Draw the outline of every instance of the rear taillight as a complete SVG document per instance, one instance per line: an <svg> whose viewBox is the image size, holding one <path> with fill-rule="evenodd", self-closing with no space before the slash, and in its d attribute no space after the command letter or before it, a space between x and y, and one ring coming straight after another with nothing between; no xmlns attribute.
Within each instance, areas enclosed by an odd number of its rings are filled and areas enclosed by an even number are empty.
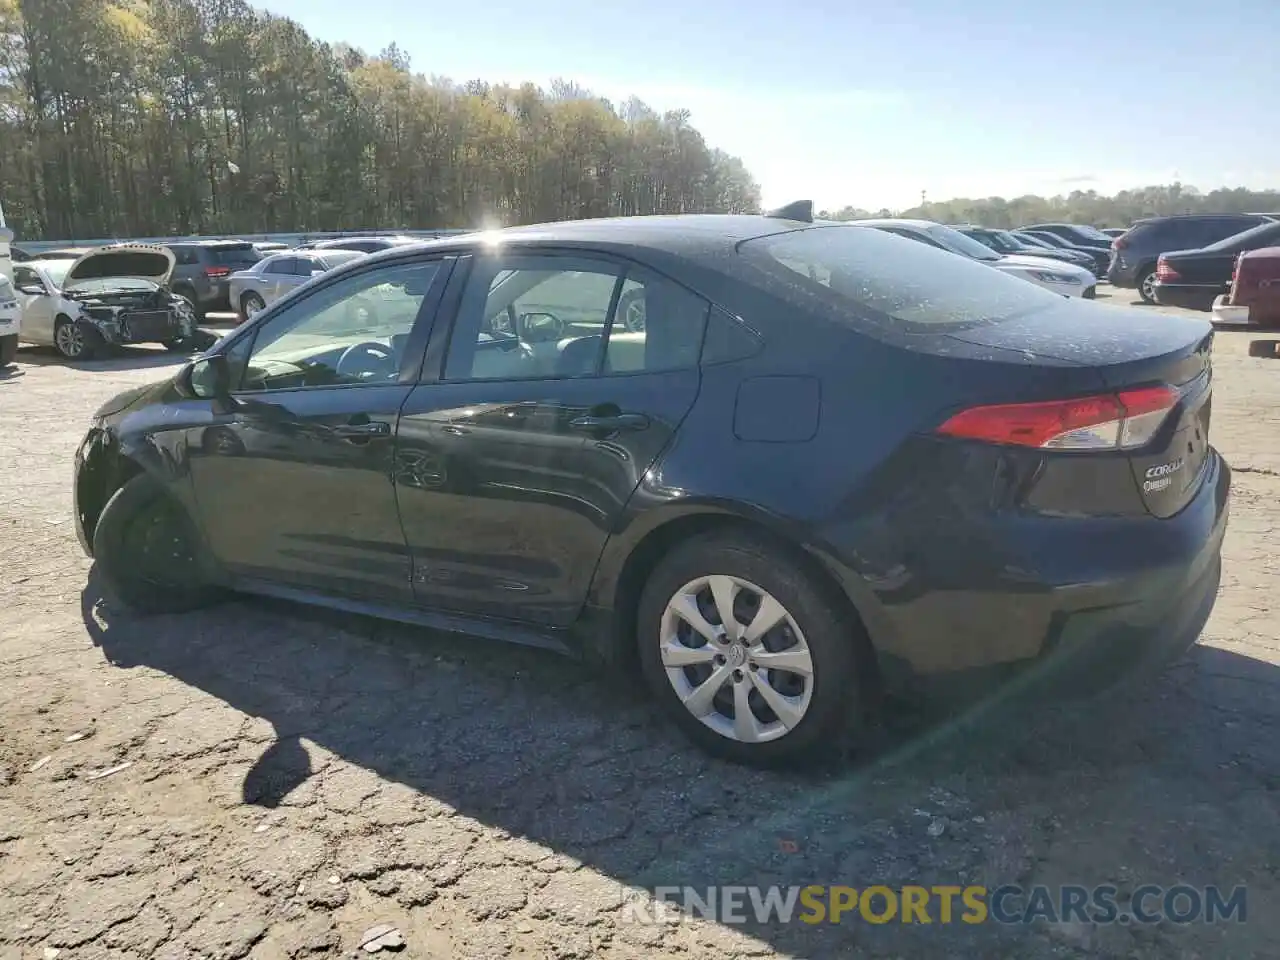
<svg viewBox="0 0 1280 960"><path fill-rule="evenodd" d="M1161 282L1170 282L1180 279L1180 275L1177 270L1172 267L1161 257L1157 262L1156 279Z"/></svg>
<svg viewBox="0 0 1280 960"><path fill-rule="evenodd" d="M209 279L228 277L232 270L226 266L205 267L204 273Z"/></svg>
<svg viewBox="0 0 1280 960"><path fill-rule="evenodd" d="M950 437L1049 450L1086 451L1137 449L1149 443L1179 401L1178 391L1166 386L1156 386L1068 400L973 407L954 415L938 428L938 433Z"/></svg>

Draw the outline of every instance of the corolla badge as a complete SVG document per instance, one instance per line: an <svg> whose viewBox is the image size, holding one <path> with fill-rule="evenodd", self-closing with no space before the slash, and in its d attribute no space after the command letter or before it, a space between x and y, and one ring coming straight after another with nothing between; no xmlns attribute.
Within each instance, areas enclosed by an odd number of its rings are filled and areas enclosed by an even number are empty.
<svg viewBox="0 0 1280 960"><path fill-rule="evenodd" d="M1169 462L1150 467L1145 472L1145 481L1143 485L1143 493L1157 492L1170 486L1172 482L1172 475L1183 468L1185 461L1183 457Z"/></svg>

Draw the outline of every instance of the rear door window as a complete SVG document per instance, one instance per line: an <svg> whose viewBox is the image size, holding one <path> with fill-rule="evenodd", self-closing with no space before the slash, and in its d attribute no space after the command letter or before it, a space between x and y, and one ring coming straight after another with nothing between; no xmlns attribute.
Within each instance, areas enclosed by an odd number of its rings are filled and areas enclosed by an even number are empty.
<svg viewBox="0 0 1280 960"><path fill-rule="evenodd" d="M1005 319L1061 303L1059 296L979 262L922 244L901 244L878 230L853 225L808 228L751 239L738 246L741 254L772 277L786 283L797 295L818 300L829 313L907 332L929 332L944 328L961 328Z"/></svg>
<svg viewBox="0 0 1280 960"><path fill-rule="evenodd" d="M257 262L261 257L257 250L250 245L246 244L242 247L238 246L232 247L214 247L209 250L210 259L217 265L234 266L250 265Z"/></svg>

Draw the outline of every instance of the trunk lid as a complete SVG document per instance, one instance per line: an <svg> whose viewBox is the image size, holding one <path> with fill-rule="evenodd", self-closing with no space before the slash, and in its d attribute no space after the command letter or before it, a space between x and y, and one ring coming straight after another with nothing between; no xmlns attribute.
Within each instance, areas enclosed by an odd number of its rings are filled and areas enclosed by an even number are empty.
<svg viewBox="0 0 1280 960"><path fill-rule="evenodd" d="M117 244L93 249L73 262L65 275L62 286L64 292L71 293L86 286L99 286L91 282L117 278L134 278L150 281L163 286L168 284L176 262L173 254L166 248L149 244Z"/></svg>
<svg viewBox="0 0 1280 960"><path fill-rule="evenodd" d="M1113 391L1164 384L1178 390L1179 401L1149 444L1126 455L1147 509L1158 518L1175 515L1198 491L1209 448L1213 329L1207 321L1138 310L1105 307L1075 299L1065 299L1054 307L948 335L954 340L995 349L1021 352L1028 357L1075 364L1095 370L1104 389ZM1065 456L1094 456L1074 453Z"/></svg>

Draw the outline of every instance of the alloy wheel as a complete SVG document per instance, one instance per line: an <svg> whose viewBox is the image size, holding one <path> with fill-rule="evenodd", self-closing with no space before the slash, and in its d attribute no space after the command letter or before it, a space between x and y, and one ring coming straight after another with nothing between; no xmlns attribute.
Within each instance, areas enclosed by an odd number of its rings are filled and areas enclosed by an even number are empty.
<svg viewBox="0 0 1280 960"><path fill-rule="evenodd" d="M1155 298L1154 286L1156 279L1155 273L1149 273L1143 278L1141 286L1141 294L1144 299L1150 302L1154 302Z"/></svg>
<svg viewBox="0 0 1280 960"><path fill-rule="evenodd" d="M244 299L244 311L247 319L251 319L264 309L264 303L258 296L249 296Z"/></svg>
<svg viewBox="0 0 1280 960"><path fill-rule="evenodd" d="M627 331L635 333L644 332L646 328L646 312L644 299L640 297L634 297L625 305L623 313L623 325Z"/></svg>
<svg viewBox="0 0 1280 960"><path fill-rule="evenodd" d="M57 329L55 333L55 344L60 352L66 357L74 359L84 353L85 339L83 331L75 324L63 322Z"/></svg>
<svg viewBox="0 0 1280 960"><path fill-rule="evenodd" d="M686 709L708 727L728 739L751 744L775 740L792 731L806 715L813 695L814 663L802 631L783 605L763 588L740 578L714 574L688 582L671 597L662 616L659 641L661 661L669 681Z"/></svg>

